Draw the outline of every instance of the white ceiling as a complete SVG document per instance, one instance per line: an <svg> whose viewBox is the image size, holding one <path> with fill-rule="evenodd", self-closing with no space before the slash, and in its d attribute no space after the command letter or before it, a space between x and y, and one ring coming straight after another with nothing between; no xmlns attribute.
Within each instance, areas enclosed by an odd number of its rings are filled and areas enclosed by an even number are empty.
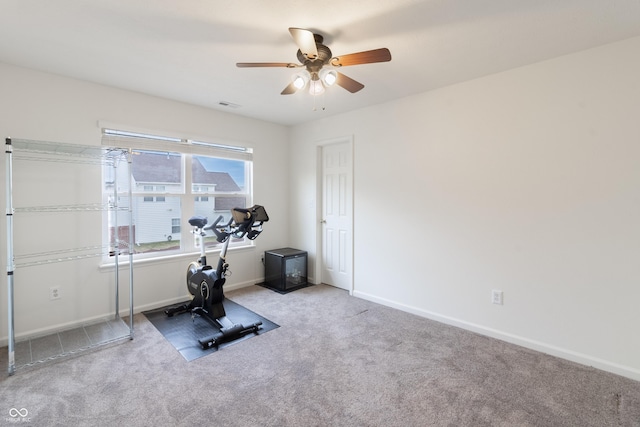
<svg viewBox="0 0 640 427"><path fill-rule="evenodd" d="M291 0L0 0L0 62L36 69L283 124L297 124L379 103L597 46L640 35L640 0L324 0L316 2ZM385 47L391 51L392 62L343 67L340 71L366 85L360 92L352 94L339 87L332 87L316 99L306 92L285 96L279 94L289 83L294 70L283 68L236 68L236 62L297 62L296 48L287 27L307 28L323 35L334 56ZM222 107L219 102L238 104L237 108Z"/></svg>

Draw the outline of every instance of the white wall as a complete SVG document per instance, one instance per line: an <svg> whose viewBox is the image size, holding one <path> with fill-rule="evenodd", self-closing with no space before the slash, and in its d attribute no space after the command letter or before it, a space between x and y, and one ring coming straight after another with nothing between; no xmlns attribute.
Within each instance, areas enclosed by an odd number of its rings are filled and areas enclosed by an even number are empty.
<svg viewBox="0 0 640 427"><path fill-rule="evenodd" d="M315 270L318 218L308 196L316 193L316 147L321 141L347 135L354 137L354 271L355 295L640 380L640 340L637 329L640 324L640 152L640 37L410 97L296 127L292 131L292 225L291 245L310 251L311 271ZM490 303L491 289L504 291L504 306Z"/></svg>
<svg viewBox="0 0 640 427"><path fill-rule="evenodd" d="M286 166L288 157L288 128L221 112L1 64L0 66L0 136L7 137L93 145L100 145L99 120L146 129L181 133L206 139L245 145L254 148L254 202L266 206L270 219L253 250L230 250L228 257L233 273L226 285L227 289L260 282L264 273L259 254L267 250L288 245L288 174ZM112 270L99 269L100 260L93 258L85 261L16 269L15 314L16 334L20 336L48 330L111 313L114 307ZM61 164L15 163L16 188L41 172L57 180L58 193L48 191L44 194L14 194L14 207L54 204L65 194L72 194L76 203L100 202L100 168L64 180L70 169ZM137 311L174 302L186 296L185 273L186 266L191 259L183 257L170 261L137 265L134 271L134 302ZM68 241L51 241L50 234L36 217L30 234L15 232L15 255L40 251L40 247L74 247L91 240L93 245L101 243L101 214L88 216L78 223L65 224L65 228L75 230L67 235ZM125 270L122 278L121 307L128 307L128 275ZM5 219L4 214L0 230L3 244L0 250L1 262L6 272ZM0 343L7 341L7 319L4 313L0 319ZM61 300L49 301L49 286L61 287ZM0 295L1 312L6 313L7 300L5 278ZM5 162L3 158L0 180L2 201L5 193Z"/></svg>

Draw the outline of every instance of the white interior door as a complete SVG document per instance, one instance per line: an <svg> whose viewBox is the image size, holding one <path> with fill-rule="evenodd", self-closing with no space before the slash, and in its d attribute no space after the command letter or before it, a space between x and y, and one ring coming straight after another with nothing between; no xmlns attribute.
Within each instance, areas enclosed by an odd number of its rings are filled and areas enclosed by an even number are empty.
<svg viewBox="0 0 640 427"><path fill-rule="evenodd" d="M322 282L352 292L352 265L353 261L352 246L353 231L352 170L352 151L351 142L345 142L322 146L322 266L321 270Z"/></svg>

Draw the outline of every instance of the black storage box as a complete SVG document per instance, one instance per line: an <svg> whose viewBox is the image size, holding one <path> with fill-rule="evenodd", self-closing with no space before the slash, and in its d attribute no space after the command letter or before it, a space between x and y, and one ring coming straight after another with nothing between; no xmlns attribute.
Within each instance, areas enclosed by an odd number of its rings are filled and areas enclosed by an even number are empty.
<svg viewBox="0 0 640 427"><path fill-rule="evenodd" d="M265 264L265 286L280 291L288 291L307 286L307 252L291 248L282 248L265 252L264 260Z"/></svg>

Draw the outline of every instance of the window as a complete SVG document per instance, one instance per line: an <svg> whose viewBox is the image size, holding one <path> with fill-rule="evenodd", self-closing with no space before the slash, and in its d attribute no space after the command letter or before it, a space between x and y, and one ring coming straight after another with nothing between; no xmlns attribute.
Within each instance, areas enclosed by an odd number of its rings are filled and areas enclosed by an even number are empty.
<svg viewBox="0 0 640 427"><path fill-rule="evenodd" d="M251 151L243 148L216 144L209 144L181 139L156 137L149 135L104 130L103 135L103 145L131 149L131 173L134 253L136 257L154 257L177 253L195 252L195 241L187 220L194 215L207 217L210 224L221 215L223 223L229 222L231 208L252 206L252 166ZM106 215L109 232L104 234L110 245L114 245L115 227L117 222L119 238L124 242L123 236L128 236L128 220L118 211L119 217L114 220L113 215ZM112 174L105 169L103 191L104 200L110 200L114 191ZM128 189L118 188L119 207L128 207ZM127 167L117 167L118 183L128 183ZM205 240L205 245L212 248L219 245L211 231ZM247 239L233 239L229 245L249 244Z"/></svg>
<svg viewBox="0 0 640 427"><path fill-rule="evenodd" d="M172 218L171 223L172 221L172 234L179 234L181 231L180 218Z"/></svg>

